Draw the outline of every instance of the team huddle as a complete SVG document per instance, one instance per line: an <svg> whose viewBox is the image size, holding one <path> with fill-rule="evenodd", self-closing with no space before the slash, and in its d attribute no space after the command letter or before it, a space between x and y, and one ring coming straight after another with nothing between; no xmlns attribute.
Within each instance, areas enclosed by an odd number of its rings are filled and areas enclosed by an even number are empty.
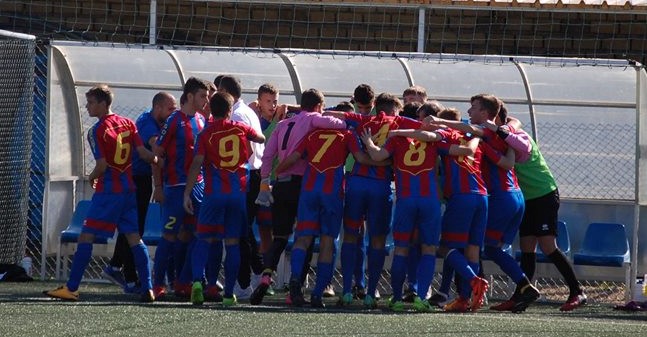
<svg viewBox="0 0 647 337"><path fill-rule="evenodd" d="M492 94L478 94L470 98L469 121L463 121L459 111L428 99L424 88L416 86L405 89L402 100L389 92L376 95L368 84L358 85L351 100L326 109L323 94L315 88L302 92L299 106L278 103L278 91L271 83L259 87L257 100L247 105L241 100L242 86L236 77L220 74L213 83L192 77L186 81L178 110L172 95L162 92L153 97L153 107L134 122L111 112L112 92L106 85L98 85L86 93L88 113L99 120L87 134L97 165L88 178L96 185L88 218L84 225L67 284L45 293L51 297L78 301L80 280L90 260L94 236L111 237L118 228L128 258L112 260L103 275L148 303L168 296L169 289L199 306L206 301L221 301L223 306L233 306L243 299L256 306L273 293L273 276L292 235L288 305L325 308L323 297L335 294L331 287L339 241L343 283L337 306L349 306L360 300L367 309L377 308L380 297L378 287L387 254L387 237L391 235L394 247L391 274L392 295L384 305L394 311L404 311L408 301L415 311L426 312L437 306L448 312L479 311L489 286L479 260L485 254L518 286L510 299L489 308L500 311L522 312L541 296L533 281L537 245L555 265L569 286L570 296L560 309L567 312L587 303L568 258L555 245L559 199L558 187L536 143L521 128L520 121L507 115L505 104ZM144 206L151 197L162 205L163 234L156 248L152 276L147 247L142 242ZM316 282L308 300L302 292L317 240ZM434 292L430 291L438 257L443 259L442 283ZM522 254L519 262L503 249L513 242L518 232ZM142 194L134 168L143 166L148 193ZM224 269L224 285L218 281L221 265ZM453 281L457 295L449 299Z"/></svg>

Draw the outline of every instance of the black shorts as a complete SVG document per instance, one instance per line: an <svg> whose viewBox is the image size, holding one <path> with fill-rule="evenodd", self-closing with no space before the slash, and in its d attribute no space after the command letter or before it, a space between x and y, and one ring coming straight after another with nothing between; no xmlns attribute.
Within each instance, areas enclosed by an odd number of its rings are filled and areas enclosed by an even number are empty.
<svg viewBox="0 0 647 337"><path fill-rule="evenodd" d="M295 226L302 178L301 176L293 175L288 178L290 180L277 181L272 190L272 195L274 199L272 206L272 227L274 236L288 236L292 234Z"/></svg>
<svg viewBox="0 0 647 337"><path fill-rule="evenodd" d="M557 229L558 213L560 202L559 192L557 189L541 197L525 201L525 212L519 231L519 237L532 236L538 237L550 235L557 236Z"/></svg>
<svg viewBox="0 0 647 337"><path fill-rule="evenodd" d="M248 228L252 226L258 210L258 206L255 201L259 193L260 187L260 183L261 179L260 170L250 170L249 189L246 195L246 205L247 209Z"/></svg>

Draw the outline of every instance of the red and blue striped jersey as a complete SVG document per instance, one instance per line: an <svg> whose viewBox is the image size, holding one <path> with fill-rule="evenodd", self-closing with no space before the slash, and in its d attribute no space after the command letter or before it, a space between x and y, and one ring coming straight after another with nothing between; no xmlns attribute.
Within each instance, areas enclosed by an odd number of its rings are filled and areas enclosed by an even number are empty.
<svg viewBox="0 0 647 337"><path fill-rule="evenodd" d="M249 168L247 162L250 156L249 139L257 137L257 133L249 126L240 122L221 119L215 119L199 134L196 146L196 155L204 156L203 166L205 178L205 194L219 193L228 194L243 193L247 191Z"/></svg>
<svg viewBox="0 0 647 337"><path fill-rule="evenodd" d="M177 110L168 117L162 129L161 134L157 141L157 145L164 149L165 155L163 174L164 183L168 186L172 186L186 184L187 174L193 159L194 147L198 135L205 125L205 120L203 115L196 113L192 116L187 115L180 110ZM202 176L198 175L198 181L202 181Z"/></svg>
<svg viewBox="0 0 647 337"><path fill-rule="evenodd" d="M346 158L351 151L350 143L354 137L350 131L346 130L322 129L318 129L306 136L295 150L300 153L306 160L308 164L302 180L302 190L307 191L312 191L316 190L321 191L326 194L341 194L344 181L344 166Z"/></svg>
<svg viewBox="0 0 647 337"><path fill-rule="evenodd" d="M437 159L437 147L435 142L422 142L404 137L393 137L388 139L384 147L392 157L395 170L395 174L396 194L398 198L407 197L424 197L437 196L437 191L436 172L435 168Z"/></svg>
<svg viewBox="0 0 647 337"><path fill-rule="evenodd" d="M464 145L472 139L472 138L456 130L438 130L443 136L443 140L437 144L438 148L438 152L441 156L444 175L444 181L443 194L446 199L455 194L474 194L487 195L486 185L482 177L481 169L482 153L479 146L473 156L454 156L449 154L450 147L453 145Z"/></svg>
<svg viewBox="0 0 647 337"><path fill-rule="evenodd" d="M364 129L369 129L377 146L383 146L387 140L389 131L397 129L417 129L422 125L419 121L399 116L389 116L382 112L375 115L363 115L351 112L345 113L345 119L348 126L355 129L357 134L361 134ZM374 166L364 165L356 161L350 174L377 179L392 179L393 173L391 166ZM360 139L356 137L354 146L364 149Z"/></svg>
<svg viewBox="0 0 647 337"><path fill-rule="evenodd" d="M88 130L87 138L95 160L103 158L107 161L107 168L103 175L98 178L96 189L96 193L112 193L131 192L135 190L135 186L132 177L132 155L136 148L143 145L134 122L128 118L113 114L109 114L100 118L98 122L94 124L92 128Z"/></svg>
<svg viewBox="0 0 647 337"><path fill-rule="evenodd" d="M497 192L507 192L520 190L514 168L510 170L506 170L496 165L508 148L508 144L493 131L488 129L484 129L483 141L479 146L486 160L482 160L481 171L489 193L494 194Z"/></svg>

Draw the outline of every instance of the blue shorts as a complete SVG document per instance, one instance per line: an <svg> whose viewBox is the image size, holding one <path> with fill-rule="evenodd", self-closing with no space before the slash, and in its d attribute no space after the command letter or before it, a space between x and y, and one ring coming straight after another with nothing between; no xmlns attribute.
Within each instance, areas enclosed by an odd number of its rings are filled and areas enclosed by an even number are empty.
<svg viewBox="0 0 647 337"><path fill-rule="evenodd" d="M301 191L297 213L297 224L295 232L296 236L311 236L326 235L335 238L338 236L342 225L343 211L343 196L339 194L326 194L319 191Z"/></svg>
<svg viewBox="0 0 647 337"><path fill-rule="evenodd" d="M488 201L487 196L478 194L454 194L448 199L442 221L441 245L451 248L465 248L468 244L482 247L485 234L488 210Z"/></svg>
<svg viewBox="0 0 647 337"><path fill-rule="evenodd" d="M182 229L193 232L195 227L196 220L196 216L186 213L183 206L185 185L178 185L176 186L168 186L164 187L164 201L162 204L162 221L164 221L163 233L176 234ZM195 183L191 197L193 202L194 214L199 214L204 194L204 182Z"/></svg>
<svg viewBox="0 0 647 337"><path fill-rule="evenodd" d="M82 229L82 233L88 233L103 238L110 238L114 236L115 229L118 229L121 234L139 233L137 206L135 192L125 192L123 193L94 193L89 210Z"/></svg>
<svg viewBox="0 0 647 337"><path fill-rule="evenodd" d="M524 215L525 205L523 195L521 191L515 191L511 192L498 192L488 197L488 217L485 238L485 245L492 246L496 246L500 243L511 244L514 240Z"/></svg>
<svg viewBox="0 0 647 337"><path fill-rule="evenodd" d="M360 232L360 228L366 218L367 232L370 237L383 235L387 235L390 231L392 210L393 206L393 196L390 181L363 177L363 176L350 175L347 181L346 186L344 212L344 232L357 236Z"/></svg>
<svg viewBox="0 0 647 337"><path fill-rule="evenodd" d="M440 223L441 218L440 209L440 203L437 197L407 197L397 199L395 207L395 213L393 225L393 238L396 247L409 247L414 230L418 229L418 242L425 245L434 246L438 246L441 228Z"/></svg>
<svg viewBox="0 0 647 337"><path fill-rule="evenodd" d="M214 193L205 197L198 217L196 233L196 237L200 239L208 239L212 238L221 239L241 238L247 227L246 200L246 193L240 193L230 194Z"/></svg>

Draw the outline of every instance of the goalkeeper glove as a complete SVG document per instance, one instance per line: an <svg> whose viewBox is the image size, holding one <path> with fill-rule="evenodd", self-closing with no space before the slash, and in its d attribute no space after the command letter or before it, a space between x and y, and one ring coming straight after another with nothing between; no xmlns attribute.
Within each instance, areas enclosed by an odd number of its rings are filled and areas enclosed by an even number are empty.
<svg viewBox="0 0 647 337"><path fill-rule="evenodd" d="M255 201L256 204L264 206L269 207L274 201L271 190L270 182L269 178L264 178L266 179L261 180L260 189L259 193Z"/></svg>

